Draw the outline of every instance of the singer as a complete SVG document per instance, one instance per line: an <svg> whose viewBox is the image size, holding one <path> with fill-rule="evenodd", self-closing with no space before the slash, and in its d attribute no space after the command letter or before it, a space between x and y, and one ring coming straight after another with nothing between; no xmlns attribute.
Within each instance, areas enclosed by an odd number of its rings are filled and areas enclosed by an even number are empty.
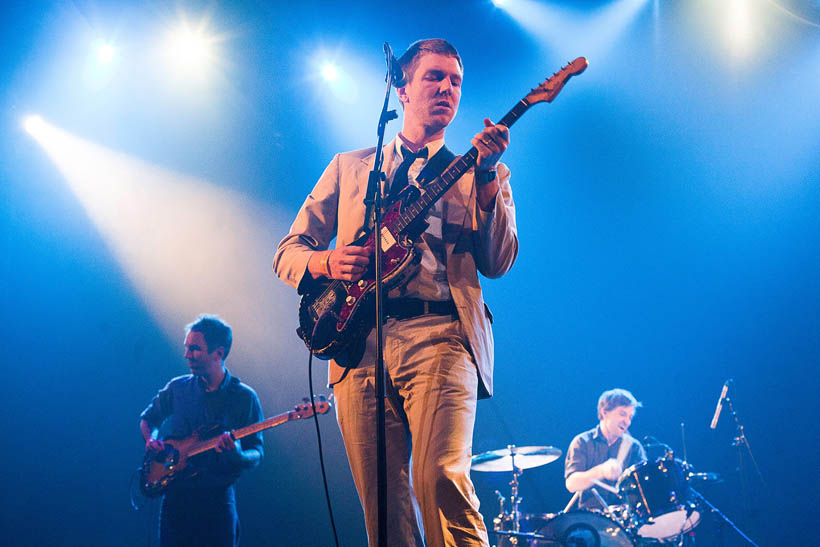
<svg viewBox="0 0 820 547"><path fill-rule="evenodd" d="M421 259L404 284L390 290L385 303L384 348L387 387L386 414L388 493L387 521L388 545L488 546L488 537L469 472L477 399L492 395L493 345L490 310L485 305L478 274L495 279L510 270L517 256L518 245L509 169L498 161L509 144L509 128L484 120L484 127L471 141L479 153L476 165L434 205L426 220L430 224L414 244ZM369 266L369 250L351 245L364 225L365 209L363 202L375 149L365 149L336 155L304 203L287 236L280 243L274 259L274 272L285 282L300 289L320 277L357 281ZM387 202L408 184L414 185L421 170L442 154L446 165L453 156L444 145L445 131L459 107L463 74L462 60L454 47L445 40L435 39L414 42L398 61L407 82L396 90L404 112L401 133L384 148L385 192ZM343 366L331 359L328 379L337 399L337 417L364 514L370 545L377 543L376 401L374 383L375 329L364 342L364 354ZM327 249L335 236L336 248Z"/></svg>

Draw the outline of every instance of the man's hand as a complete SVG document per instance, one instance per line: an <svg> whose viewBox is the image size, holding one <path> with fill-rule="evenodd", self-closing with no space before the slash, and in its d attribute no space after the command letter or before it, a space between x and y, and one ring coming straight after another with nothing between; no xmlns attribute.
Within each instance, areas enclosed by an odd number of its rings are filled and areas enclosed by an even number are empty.
<svg viewBox="0 0 820 547"><path fill-rule="evenodd" d="M476 168L477 172L488 171L494 168L509 145L509 128L503 125L498 124L494 124L486 117L484 121L485 128L480 132L475 135L471 142L473 146L475 146L479 153Z"/></svg>
<svg viewBox="0 0 820 547"><path fill-rule="evenodd" d="M164 442L158 439L150 438L146 440L145 447L146 452L153 454L157 454L163 451L165 449Z"/></svg>
<svg viewBox="0 0 820 547"><path fill-rule="evenodd" d="M500 187L493 171L501 156L509 145L509 129L503 125L495 125L485 117L484 122L485 128L474 137L471 141L478 151L478 156L475 171L477 190L477 199L479 207L486 212L492 210Z"/></svg>
<svg viewBox="0 0 820 547"><path fill-rule="evenodd" d="M308 264L308 268L311 274L315 278L323 276L333 279L337 279L349 281L357 281L363 277L369 264L370 248L349 245L326 251L316 251L311 257Z"/></svg>
<svg viewBox="0 0 820 547"><path fill-rule="evenodd" d="M225 432L219 436L217 444L214 448L216 452L221 453L227 453L234 452L240 449L239 445L239 441L235 441L232 436L230 432Z"/></svg>
<svg viewBox="0 0 820 547"><path fill-rule="evenodd" d="M598 466L602 479L605 479L613 481L619 478L623 471L622 464L617 459L611 458Z"/></svg>

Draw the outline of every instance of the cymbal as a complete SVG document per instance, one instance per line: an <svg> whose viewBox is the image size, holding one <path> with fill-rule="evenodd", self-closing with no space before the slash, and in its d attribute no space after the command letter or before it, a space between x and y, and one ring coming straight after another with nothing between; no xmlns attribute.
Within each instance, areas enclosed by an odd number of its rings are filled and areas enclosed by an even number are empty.
<svg viewBox="0 0 820 547"><path fill-rule="evenodd" d="M518 447L512 445L506 448L486 452L472 457L471 469L478 471L513 471L513 461L517 469L527 469L551 463L560 457L562 453L560 449L549 446L528 446Z"/></svg>

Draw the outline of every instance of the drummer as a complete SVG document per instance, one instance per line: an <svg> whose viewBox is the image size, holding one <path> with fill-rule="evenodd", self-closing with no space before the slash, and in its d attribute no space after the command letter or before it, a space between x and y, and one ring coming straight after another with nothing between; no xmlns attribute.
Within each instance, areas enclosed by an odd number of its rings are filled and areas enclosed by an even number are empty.
<svg viewBox="0 0 820 547"><path fill-rule="evenodd" d="M628 431L636 410L643 405L626 389L615 388L602 393L598 400L598 426L575 437L572 441L567 452L565 464L565 473L566 487L571 493L581 492L579 503L580 507L596 509L604 509L601 503L592 491L593 487L608 505L621 504L621 500L615 493L615 483L622 473L624 469L646 460L646 453L639 441L631 436Z"/></svg>

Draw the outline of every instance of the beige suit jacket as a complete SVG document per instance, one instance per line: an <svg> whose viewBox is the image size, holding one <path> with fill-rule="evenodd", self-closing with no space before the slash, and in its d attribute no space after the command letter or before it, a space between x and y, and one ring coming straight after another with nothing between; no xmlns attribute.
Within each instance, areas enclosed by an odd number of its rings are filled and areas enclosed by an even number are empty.
<svg viewBox="0 0 820 547"><path fill-rule="evenodd" d="M493 390L494 342L491 328L492 316L484 301L478 272L489 278L497 278L509 271L517 257L518 245L514 205L509 182L510 172L504 164L498 164L498 173L500 188L493 210L489 212L481 211L477 205L473 169L464 175L443 197L445 215L443 231L446 244L447 275L451 293L480 376L479 397L490 397ZM279 244L273 263L274 272L287 284L297 288L306 273L308 261L314 251L327 249L335 236L337 247L350 244L362 228L365 212L363 201L369 175L375 155L375 147L336 155L323 174L301 208L288 234ZM342 378L345 370L331 359L329 375L331 385ZM384 147L384 165L392 165L396 145L392 142Z"/></svg>

